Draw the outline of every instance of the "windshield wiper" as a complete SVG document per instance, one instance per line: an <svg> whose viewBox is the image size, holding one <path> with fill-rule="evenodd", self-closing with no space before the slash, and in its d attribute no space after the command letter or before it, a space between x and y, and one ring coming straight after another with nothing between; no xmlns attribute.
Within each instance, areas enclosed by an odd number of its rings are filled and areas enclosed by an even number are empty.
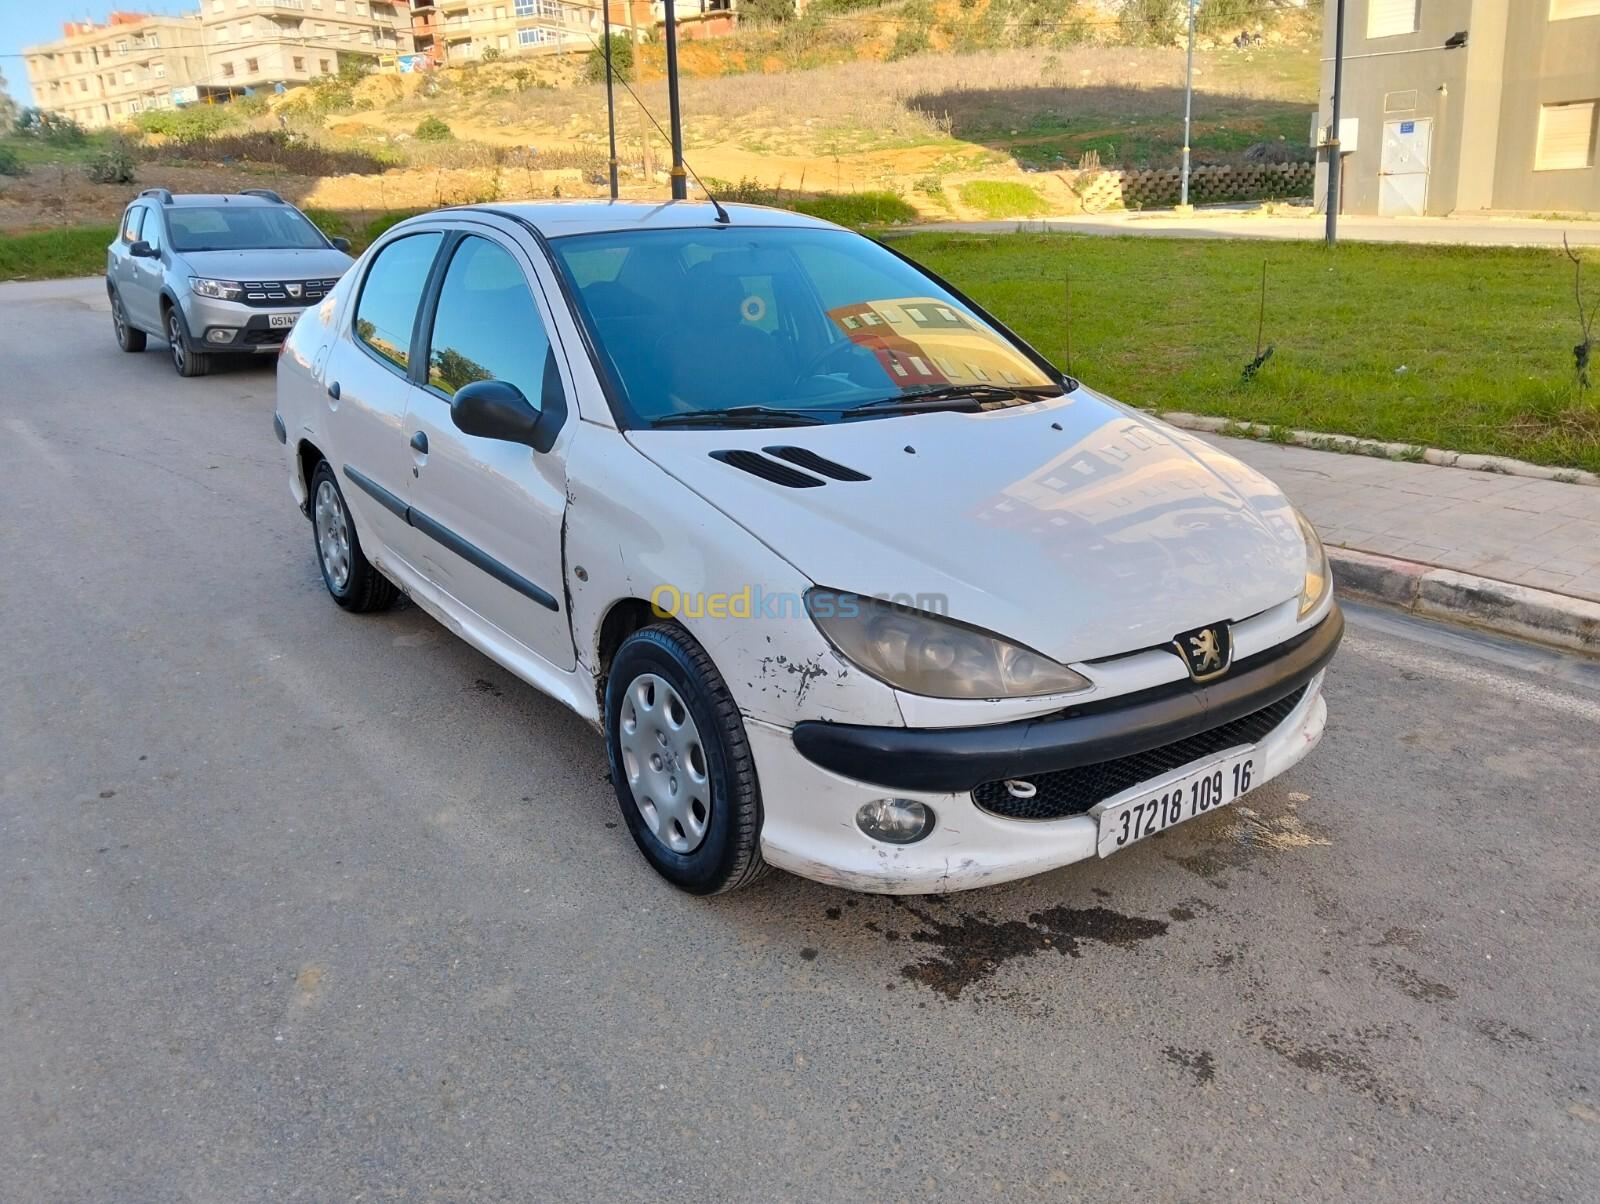
<svg viewBox="0 0 1600 1204"><path fill-rule="evenodd" d="M688 411L665 415L651 420L650 425L655 428L690 426L716 426L741 427L819 425L823 420L815 415L820 411L773 408L759 405L743 405L721 410Z"/></svg>
<svg viewBox="0 0 1600 1204"><path fill-rule="evenodd" d="M861 403L851 408L851 412L905 412L928 409L959 408L987 402L1003 401L1020 403L1033 399L1033 394L1021 387L1013 388L982 384L940 386L910 391Z"/></svg>

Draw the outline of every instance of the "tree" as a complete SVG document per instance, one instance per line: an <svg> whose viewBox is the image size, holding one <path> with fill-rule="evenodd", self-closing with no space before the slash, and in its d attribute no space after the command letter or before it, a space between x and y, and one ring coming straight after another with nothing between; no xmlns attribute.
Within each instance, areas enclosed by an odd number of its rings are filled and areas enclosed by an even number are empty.
<svg viewBox="0 0 1600 1204"><path fill-rule="evenodd" d="M610 37L613 75L618 79L629 83L633 79L634 49L632 41L624 34L612 33ZM604 83L605 77L604 46L596 46L588 52L585 63L585 79L592 83Z"/></svg>

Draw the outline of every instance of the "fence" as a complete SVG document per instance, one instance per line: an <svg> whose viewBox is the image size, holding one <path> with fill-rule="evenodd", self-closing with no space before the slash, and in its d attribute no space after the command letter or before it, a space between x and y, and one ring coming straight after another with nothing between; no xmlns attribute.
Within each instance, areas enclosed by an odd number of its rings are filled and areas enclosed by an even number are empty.
<svg viewBox="0 0 1600 1204"><path fill-rule="evenodd" d="M1311 195L1314 177L1314 163L1303 162L1278 164L1207 165L1191 169L1190 200L1196 202L1296 197ZM1118 208L1137 208L1177 204L1181 194L1181 169L1177 168L1138 170L1104 170L1080 175L1071 185L1088 213Z"/></svg>

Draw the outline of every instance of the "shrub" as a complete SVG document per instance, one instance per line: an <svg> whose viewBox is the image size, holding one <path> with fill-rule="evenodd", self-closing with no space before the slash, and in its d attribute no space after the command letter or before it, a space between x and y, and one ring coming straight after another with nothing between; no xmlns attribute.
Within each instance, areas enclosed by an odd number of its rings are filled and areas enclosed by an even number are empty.
<svg viewBox="0 0 1600 1204"><path fill-rule="evenodd" d="M452 131L446 123L437 117L430 115L419 122L414 131L414 136L419 140L426 142L440 142L452 140L454 136Z"/></svg>
<svg viewBox="0 0 1600 1204"><path fill-rule="evenodd" d="M1129 43L1162 46L1174 45L1186 24L1180 20L1180 7L1171 0L1125 0L1118 19L1123 35Z"/></svg>
<svg viewBox="0 0 1600 1204"><path fill-rule="evenodd" d="M786 22L795 16L796 10L794 0L746 0L740 9L741 16L755 24L776 24Z"/></svg>
<svg viewBox="0 0 1600 1204"><path fill-rule="evenodd" d="M118 138L107 142L88 162L85 169L89 179L95 183L112 184L125 184L134 182L136 161L132 145L126 139Z"/></svg>
<svg viewBox="0 0 1600 1204"><path fill-rule="evenodd" d="M932 48L928 30L924 27L902 27L896 35L887 56L890 62L927 52Z"/></svg>
<svg viewBox="0 0 1600 1204"><path fill-rule="evenodd" d="M0 175L18 177L26 174L26 169L17 153L6 146L0 146Z"/></svg>
<svg viewBox="0 0 1600 1204"><path fill-rule="evenodd" d="M217 135L227 128L240 123L240 115L232 110L233 106L202 105L170 110L159 110L140 113L133 122L141 132L160 135L179 142L190 142Z"/></svg>
<svg viewBox="0 0 1600 1204"><path fill-rule="evenodd" d="M361 150L328 148L286 131L247 131L161 147L160 157L167 160L207 162L211 163L236 161L269 165L281 170L303 175L374 174L382 172L391 164L373 153Z"/></svg>
<svg viewBox="0 0 1600 1204"><path fill-rule="evenodd" d="M498 62L504 57L504 52L497 47L490 46L484 49L480 56L480 61L486 64L490 64Z"/></svg>
<svg viewBox="0 0 1600 1204"><path fill-rule="evenodd" d="M630 81L634 78L633 43L627 36L614 33L610 36L613 74L620 80ZM605 64L603 47L597 45L589 51L585 61L584 78L592 83L603 83L605 79Z"/></svg>
<svg viewBox="0 0 1600 1204"><path fill-rule="evenodd" d="M14 122L14 129L17 134L38 139L59 146L74 146L82 144L87 138L86 130L74 120L64 115L36 108L26 108L20 111Z"/></svg>

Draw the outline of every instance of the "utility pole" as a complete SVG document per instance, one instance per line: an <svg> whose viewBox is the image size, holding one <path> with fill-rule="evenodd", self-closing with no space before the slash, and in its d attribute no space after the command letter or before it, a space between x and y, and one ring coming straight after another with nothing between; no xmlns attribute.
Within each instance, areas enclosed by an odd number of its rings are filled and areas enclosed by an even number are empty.
<svg viewBox="0 0 1600 1204"><path fill-rule="evenodd" d="M603 19L604 57L606 80L609 150L609 190L611 200L617 200L619 193L619 178L616 133L610 11L610 0L603 0Z"/></svg>
<svg viewBox="0 0 1600 1204"><path fill-rule="evenodd" d="M647 186L654 184L654 172L653 157L650 144L648 115L642 105L636 105L640 132L642 174ZM630 44L630 62L637 62L639 41L636 22L635 9L636 0L624 0L627 12Z"/></svg>
<svg viewBox="0 0 1600 1204"><path fill-rule="evenodd" d="M1191 155L1190 142L1192 107L1192 90L1196 17L1196 0L1188 0L1187 33L1187 57L1184 126L1182 156L1181 189L1180 205L1186 208L1189 204L1190 162Z"/></svg>
<svg viewBox="0 0 1600 1204"><path fill-rule="evenodd" d="M686 173L683 156L676 31L675 0L664 0L663 4L666 30L666 45L672 161L671 174L671 194L674 201L687 199Z"/></svg>
<svg viewBox="0 0 1600 1204"><path fill-rule="evenodd" d="M1342 166L1339 133L1340 135L1345 16L1345 0L1336 0L1334 72L1329 135L1325 142L1328 152L1325 241L1328 246L1335 246L1337 239L1337 225L1340 202L1340 181Z"/></svg>

